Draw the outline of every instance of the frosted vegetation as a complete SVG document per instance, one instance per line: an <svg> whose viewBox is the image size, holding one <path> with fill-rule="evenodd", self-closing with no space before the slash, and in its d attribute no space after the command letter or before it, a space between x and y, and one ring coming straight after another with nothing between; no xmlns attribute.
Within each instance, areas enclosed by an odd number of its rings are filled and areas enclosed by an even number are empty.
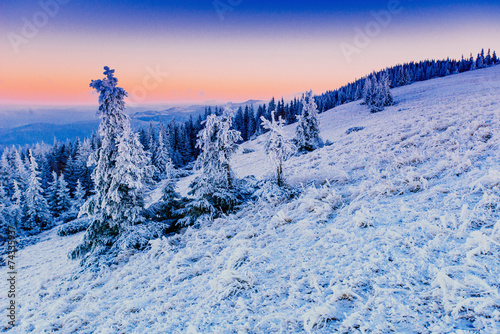
<svg viewBox="0 0 500 334"><path fill-rule="evenodd" d="M67 332L138 333L320 333L343 332L494 333L500 331L500 154L498 149L500 142L500 65L392 89L392 97L397 104L385 106L384 112L373 113L358 101L342 105L318 115L319 132L328 145L305 154L295 155L281 162L286 189L276 183L276 154L267 157L273 125L283 141L295 139L297 125L267 124L271 132L244 143L236 150L228 148L222 175L209 153L205 155L221 192L245 192L238 205L230 210L220 210L172 233L151 240L144 250L126 247L98 270L87 270L66 255L85 240L86 233L64 233L54 229L38 234L39 241L19 251L19 323L11 333ZM174 221L183 212L176 212L188 199L189 185L208 176L205 169L179 175L174 189L169 160L158 158L166 164L161 181L144 196L144 208L162 207ZM35 165L31 162L31 173L25 169L34 198L42 193ZM81 231L93 223L83 219L69 222L68 230ZM211 123L229 131L223 116L213 116ZM228 131L222 142L234 144L238 137ZM56 175L53 180L62 195L63 179ZM7 280L0 280L0 291L6 291ZM5 309L8 301L2 297L0 307ZM203 200L194 190L192 200ZM6 276L7 269L1 266L0 275ZM14 188L12 203L16 203L17 192ZM126 138L134 137L125 130Z"/></svg>

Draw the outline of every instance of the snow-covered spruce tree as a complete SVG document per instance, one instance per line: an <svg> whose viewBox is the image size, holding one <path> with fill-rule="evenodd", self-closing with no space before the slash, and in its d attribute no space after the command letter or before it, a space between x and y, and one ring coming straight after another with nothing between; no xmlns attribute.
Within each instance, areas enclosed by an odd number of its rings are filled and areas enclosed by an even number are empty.
<svg viewBox="0 0 500 334"><path fill-rule="evenodd" d="M13 205L17 206L20 208L22 204L23 200L23 197L20 189L16 180L14 180L13 183L13 192L12 201Z"/></svg>
<svg viewBox="0 0 500 334"><path fill-rule="evenodd" d="M23 205L23 217L21 221L21 229L31 234L35 234L40 232L45 229L52 227L51 217L48 208L47 202L43 194L43 190L41 186L41 181L39 175L38 166L33 155L31 150L28 151L28 156L30 164L30 169L28 182Z"/></svg>
<svg viewBox="0 0 500 334"><path fill-rule="evenodd" d="M197 146L201 151L196 163L197 167L202 170L202 174L193 181L190 186L191 189L189 194L194 195L195 199L188 206L189 214L191 218L195 219L203 215L208 215L212 216L232 210L239 201L233 173L230 167L230 158L237 148L236 143L241 140L240 132L231 128L234 110L227 106L221 116L213 114L208 116L204 123L205 127L198 134Z"/></svg>
<svg viewBox="0 0 500 334"><path fill-rule="evenodd" d="M374 85L374 77L373 75L366 78L364 83L363 94L364 104L370 106L373 104L374 96L374 87L376 83L376 81Z"/></svg>
<svg viewBox="0 0 500 334"><path fill-rule="evenodd" d="M155 204L150 208L153 212L154 216L153 219L157 221L165 222L168 220L173 222L181 217L181 212L179 212L181 205L181 199L180 195L176 191L176 175L177 173L171 161L166 166L165 172L165 176L163 178L163 187L162 196L159 202ZM173 227L173 223L169 226L169 228Z"/></svg>
<svg viewBox="0 0 500 334"><path fill-rule="evenodd" d="M8 207L10 223L14 226L19 227L21 226L22 213L22 209L23 197L20 189L16 180L14 180L13 183L13 194L10 201L11 205Z"/></svg>
<svg viewBox="0 0 500 334"><path fill-rule="evenodd" d="M5 148L2 153L0 160L0 181L3 185L5 188L6 195L12 195L12 183L13 175L9 157L10 156L8 148Z"/></svg>
<svg viewBox="0 0 500 334"><path fill-rule="evenodd" d="M276 169L276 176L277 184L281 187L285 185L285 181L283 167L284 162L296 149L292 142L286 139L284 135L283 129L285 122L280 116L278 120L276 120L274 110L271 115L271 122L262 116L261 118L263 129L269 130L265 146L265 150Z"/></svg>
<svg viewBox="0 0 500 334"><path fill-rule="evenodd" d="M104 71L105 78L101 80L93 80L89 86L99 93L99 114L101 118L99 129L99 134L101 138L101 146L92 158L96 164L92 176L95 186L95 194L88 199L81 209L80 214L88 214L93 220L86 232L83 242L70 254L72 258L102 254L111 250L113 246L122 247L130 232L131 227L142 222L141 212L144 206L144 185L152 175L152 170L149 157L144 151L137 134L132 132L128 117L124 112L125 106L124 99L127 95L125 90L117 86L118 81L114 76L114 70L105 66Z"/></svg>
<svg viewBox="0 0 500 334"><path fill-rule="evenodd" d="M57 174L54 170L51 174L52 178L50 182L49 183L46 194L46 198L51 212L52 212L53 217L58 218L60 213L57 207L57 200L58 182L58 178Z"/></svg>
<svg viewBox="0 0 500 334"><path fill-rule="evenodd" d="M73 198L72 205L72 211L79 212L80 208L84 205L85 199L86 192L80 181L80 179L78 179Z"/></svg>
<svg viewBox="0 0 500 334"><path fill-rule="evenodd" d="M27 184L29 177L29 173L26 169L25 163L24 163L18 150L14 147L13 146L12 152L13 150L12 156L13 154L14 176L13 174L14 179L18 182L18 186L22 189L26 189Z"/></svg>
<svg viewBox="0 0 500 334"><path fill-rule="evenodd" d="M77 179L75 190L72 198L70 198L70 207L64 214L61 218L66 222L71 221L77 218L81 208L85 202L86 192L79 179Z"/></svg>
<svg viewBox="0 0 500 334"><path fill-rule="evenodd" d="M64 178L64 175L61 173L58 179L57 185L56 198L56 207L59 214L63 221L66 221L71 218L76 218L69 215L68 214L71 208L71 201L70 192L68 188L68 185Z"/></svg>
<svg viewBox="0 0 500 334"><path fill-rule="evenodd" d="M8 205L6 196L3 185L0 181L0 244L2 244L7 240L8 236L8 227L9 225L7 215L7 205ZM0 266L2 263L3 259L0 259Z"/></svg>
<svg viewBox="0 0 500 334"><path fill-rule="evenodd" d="M383 72L380 79L378 83L378 99L377 103L379 107L382 107L389 106L394 104L394 100L390 91L390 82L389 77L387 72Z"/></svg>
<svg viewBox="0 0 500 334"><path fill-rule="evenodd" d="M93 152L90 140L86 138L79 146L78 144L75 162L77 163L79 171L77 176L82 186L85 191L85 196L90 195L94 187L91 174L93 170L92 166L88 166L87 164Z"/></svg>
<svg viewBox="0 0 500 334"><path fill-rule="evenodd" d="M324 145L322 140L319 135L319 130L318 111L316 103L315 103L312 90L305 94L302 100L302 104L303 106L301 114L297 116L298 122L296 129L295 141L298 152L309 152L321 147Z"/></svg>
<svg viewBox="0 0 500 334"><path fill-rule="evenodd" d="M154 160L154 164L157 170L157 175L159 179L165 179L171 176L168 174L173 172L173 165L172 160L170 156L170 151L168 145L166 145L166 141L164 138L164 132L161 128L158 135L157 146L155 149Z"/></svg>

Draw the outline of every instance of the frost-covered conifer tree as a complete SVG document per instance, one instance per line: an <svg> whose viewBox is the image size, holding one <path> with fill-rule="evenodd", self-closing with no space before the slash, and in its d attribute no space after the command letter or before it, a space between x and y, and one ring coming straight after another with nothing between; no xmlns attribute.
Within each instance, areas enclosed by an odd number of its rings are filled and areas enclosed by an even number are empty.
<svg viewBox="0 0 500 334"><path fill-rule="evenodd" d="M83 203L84 205L86 192L79 179L78 178L73 198L72 205L73 207L77 209L76 211L78 212Z"/></svg>
<svg viewBox="0 0 500 334"><path fill-rule="evenodd" d="M16 180L14 180L13 183L13 192L12 201L13 205L15 205L21 207L23 197L20 189Z"/></svg>
<svg viewBox="0 0 500 334"><path fill-rule="evenodd" d="M26 189L27 183L28 177L29 179L29 174L27 170L19 152L14 146L13 149L13 159L14 173L14 177L18 183L18 186L22 189Z"/></svg>
<svg viewBox="0 0 500 334"><path fill-rule="evenodd" d="M363 95L364 99L364 103L369 106L372 104L374 91L373 84L373 77L367 77L365 80L364 84Z"/></svg>
<svg viewBox="0 0 500 334"><path fill-rule="evenodd" d="M7 240L8 236L9 217L8 212L8 207L11 207L11 205L8 200L8 199L4 190L3 184L0 182L0 244L4 243ZM0 260L1 264L2 260Z"/></svg>
<svg viewBox="0 0 500 334"><path fill-rule="evenodd" d="M28 183L25 195L24 206L23 211L24 215L21 228L33 234L37 233L44 229L51 227L52 225L46 199L43 195L43 190L41 186L41 181L39 175L38 166L32 154L31 150L28 151L28 156L30 164L30 171Z"/></svg>
<svg viewBox="0 0 500 334"><path fill-rule="evenodd" d="M0 160L0 182L4 185L6 192L7 196L12 194L12 169L10 165L9 158L9 151L7 148L3 150Z"/></svg>
<svg viewBox="0 0 500 334"><path fill-rule="evenodd" d="M179 200L180 196L176 191L176 184L175 179L176 171L171 162L167 166L167 167L164 179L164 183L161 200L160 198L161 206L160 213L162 217L169 219L173 218L176 214L176 210L178 210L179 206Z"/></svg>
<svg viewBox="0 0 500 334"><path fill-rule="evenodd" d="M104 79L91 81L90 87L96 90L99 94L99 114L101 118L99 133L101 140L101 146L94 156L95 166L92 176L95 186L95 194L84 204L80 213L88 213L93 219L84 237L84 242L71 253L72 258L84 256L88 252L96 254L106 252L121 237L126 237L126 232L133 225L141 222L140 213L144 205L144 185L151 176L152 170L149 157L144 151L137 134L132 132L128 117L124 112L125 106L124 99L127 95L125 90L117 86L118 81L114 76L114 70L105 66Z"/></svg>
<svg viewBox="0 0 500 334"><path fill-rule="evenodd" d="M275 112L273 111L271 115L271 122L262 116L261 118L263 129L269 130L265 146L265 150L276 169L276 177L278 186L283 187L285 183L283 168L284 161L294 152L295 148L294 146L284 135L283 129L285 122L280 116L278 120L275 119Z"/></svg>
<svg viewBox="0 0 500 334"><path fill-rule="evenodd" d="M58 177L56 172L54 170L51 175L52 175L52 178L47 189L46 198L48 202L49 207L54 217L58 217L60 212L57 208Z"/></svg>
<svg viewBox="0 0 500 334"><path fill-rule="evenodd" d="M230 158L237 148L236 143L242 139L239 131L232 129L232 120L234 111L228 106L220 116L213 114L208 116L205 122L205 128L200 131L198 135L197 146L201 151L196 163L197 167L202 170L202 174L190 185L191 189L190 194L195 195L196 199L191 206L191 215L198 216L206 213L213 214L220 212L226 212L232 209L238 203L238 195L234 188L234 176L230 166Z"/></svg>
<svg viewBox="0 0 500 334"><path fill-rule="evenodd" d="M15 226L19 227L22 225L20 224L22 217L22 207L23 197L20 189L16 180L14 180L13 183L13 193L11 201L10 213L11 223Z"/></svg>
<svg viewBox="0 0 500 334"><path fill-rule="evenodd" d="M75 161L78 167L78 173L77 177L80 181L83 188L86 192L86 196L90 195L91 191L93 188L93 182L91 177L93 168L91 168L92 162L88 167L87 163L92 161L89 159L93 153L91 143L89 139L85 139L79 146L78 144L77 151Z"/></svg>
<svg viewBox="0 0 500 334"><path fill-rule="evenodd" d="M160 130L158 136L157 144L157 148L155 150L155 159L154 164L157 170L158 175L160 179L165 179L169 177L168 174L172 172L173 166L172 160L170 156L169 148L166 144L164 137L163 131Z"/></svg>
<svg viewBox="0 0 500 334"><path fill-rule="evenodd" d="M312 151L323 146L323 142L319 135L319 130L318 111L317 106L314 100L312 90L305 94L302 100L302 106L303 104L302 113L298 117L298 123L296 129L296 133L295 140L297 148L299 152Z"/></svg>
<svg viewBox="0 0 500 334"><path fill-rule="evenodd" d="M379 108L383 108L383 107L392 105L394 101L393 100L392 94L390 92L390 85L389 78L387 72L383 72L379 81L378 81L376 105Z"/></svg>
<svg viewBox="0 0 500 334"><path fill-rule="evenodd" d="M7 197L5 191L5 189L2 182L0 182L0 207L5 207L7 203Z"/></svg>
<svg viewBox="0 0 500 334"><path fill-rule="evenodd" d="M0 215L5 218L6 214L7 208L11 206L10 200L9 199L5 191L5 189L2 182L0 182ZM5 224L7 223L6 219L4 219L3 223ZM0 222L1 223L2 223L1 219Z"/></svg>
<svg viewBox="0 0 500 334"><path fill-rule="evenodd" d="M86 192L79 179L78 179L76 183L75 191L74 192L73 197L70 201L70 207L69 209L64 216L65 220L68 221L77 218L79 212L85 201Z"/></svg>
<svg viewBox="0 0 500 334"><path fill-rule="evenodd" d="M59 177L57 182L56 201L56 213L57 211L60 216L63 216L70 210L71 206L71 201L70 192L68 188L68 185L64 178L64 175L61 173Z"/></svg>

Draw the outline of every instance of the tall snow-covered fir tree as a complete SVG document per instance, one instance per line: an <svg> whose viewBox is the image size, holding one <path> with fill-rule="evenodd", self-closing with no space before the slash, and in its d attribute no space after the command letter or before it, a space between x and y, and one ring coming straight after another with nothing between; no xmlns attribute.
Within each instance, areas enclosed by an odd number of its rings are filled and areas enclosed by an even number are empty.
<svg viewBox="0 0 500 334"><path fill-rule="evenodd" d="M71 201L70 192L68 188L68 184L65 180L63 174L61 173L58 179L57 184L57 188L56 195L57 193L56 206L60 216L66 221L68 217L67 214L71 207Z"/></svg>
<svg viewBox="0 0 500 334"><path fill-rule="evenodd" d="M164 132L160 126L160 128L156 145L154 157L154 166L156 167L159 180L160 179L165 179L170 177L169 173L171 173L173 168L173 164L170 155L170 151L168 145L166 145L167 142L164 137Z"/></svg>
<svg viewBox="0 0 500 334"><path fill-rule="evenodd" d="M13 183L13 194L11 200L11 204L12 204L9 209L10 213L11 224L14 226L21 227L22 213L22 209L23 197L20 189L16 180L14 180Z"/></svg>
<svg viewBox="0 0 500 334"><path fill-rule="evenodd" d="M373 75L366 78L364 83L363 94L364 103L369 106L373 105L374 95L374 86L376 86L376 83Z"/></svg>
<svg viewBox="0 0 500 334"><path fill-rule="evenodd" d="M276 120L274 111L272 111L271 117L271 121L261 116L262 125L264 129L269 130L265 145L265 150L276 169L276 176L277 184L281 187L285 185L285 181L283 167L284 162L296 149L292 142L286 139L284 135L283 128L286 122L280 117Z"/></svg>
<svg viewBox="0 0 500 334"><path fill-rule="evenodd" d="M24 163L18 150L14 147L13 148L13 154L12 152L13 157L14 177L17 182L18 182L18 186L22 189L26 189L29 176L30 173L27 171L25 163Z"/></svg>
<svg viewBox="0 0 500 334"><path fill-rule="evenodd" d="M389 78L388 73L384 71L382 74L380 79L378 83L378 95L377 106L382 107L389 106L394 104L394 100L390 91L390 82Z"/></svg>
<svg viewBox="0 0 500 334"><path fill-rule="evenodd" d="M85 198L86 194L85 190L81 183L80 179L78 179L74 194L72 203L72 207L74 211L79 212L79 211L81 207L85 202Z"/></svg>
<svg viewBox="0 0 500 334"><path fill-rule="evenodd" d="M78 171L77 179L79 179L82 186L85 191L85 197L91 194L94 187L92 179L92 170L93 172L92 163L88 167L88 163L93 152L90 140L86 138L83 142L78 144L76 150L75 164L77 165Z"/></svg>
<svg viewBox="0 0 500 334"><path fill-rule="evenodd" d="M5 148L2 153L0 160L0 181L3 185L5 187L6 195L12 195L12 181L13 176L12 173L12 169L10 165L9 156L9 152L8 148Z"/></svg>
<svg viewBox="0 0 500 334"><path fill-rule="evenodd" d="M191 216L199 216L203 214L217 214L217 212L226 212L231 210L238 201L238 195L234 188L234 176L230 166L230 158L237 148L236 143L242 139L239 131L232 129L232 121L234 112L232 108L226 107L222 115L209 115L204 123L205 127L198 134L197 146L201 151L196 163L197 167L202 170L202 174L192 182L190 194L195 195L196 199L191 205Z"/></svg>
<svg viewBox="0 0 500 334"><path fill-rule="evenodd" d="M54 170L51 174L52 179L51 180L48 185L47 191L46 194L46 198L48 202L49 207L54 217L58 217L60 213L57 207L57 202L58 182L58 178L57 174Z"/></svg>
<svg viewBox="0 0 500 334"><path fill-rule="evenodd" d="M101 146L93 158L95 165L92 175L95 187L95 194L88 199L81 209L80 214L87 214L93 218L92 222L87 230L82 244L77 247L71 254L73 258L82 257L89 252L96 255L108 251L121 237L125 237L131 226L141 222L140 213L144 206L144 197L145 185L153 175L150 160L139 141L138 135L132 132L128 116L124 113L125 105L124 99L127 95L125 90L117 86L118 79L114 77L114 70L105 66L104 71L105 78L101 80L93 80L89 86L99 93L99 114L101 118L99 133L101 140Z"/></svg>
<svg viewBox="0 0 500 334"><path fill-rule="evenodd" d="M314 150L323 146L323 142L319 135L319 130L318 111L316 103L315 103L312 90L305 94L302 100L302 104L303 106L301 114L297 116L298 122L296 129L296 133L295 140L298 152L309 152Z"/></svg>
<svg viewBox="0 0 500 334"><path fill-rule="evenodd" d="M6 195L2 182L0 180L0 244L3 244L8 238L8 226L14 226L11 224L9 224L8 210L7 208L12 205L9 204ZM3 258L0 262L0 264L3 260Z"/></svg>
<svg viewBox="0 0 500 334"><path fill-rule="evenodd" d="M41 180L39 175L38 166L33 155L31 150L28 151L28 156L30 164L30 169L28 182L23 205L23 218L21 224L21 228L31 234L35 234L52 226L50 213L49 213L47 201L43 195L43 190L41 186Z"/></svg>

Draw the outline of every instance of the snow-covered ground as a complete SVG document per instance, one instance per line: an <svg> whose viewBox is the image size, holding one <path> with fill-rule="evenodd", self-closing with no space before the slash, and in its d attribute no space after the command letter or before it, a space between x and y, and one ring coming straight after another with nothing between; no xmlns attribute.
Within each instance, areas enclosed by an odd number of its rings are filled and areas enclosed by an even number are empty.
<svg viewBox="0 0 500 334"><path fill-rule="evenodd" d="M45 232L40 243L21 250L18 260L19 324L11 333L46 333L54 331L65 333L320 333L345 332L378 333L499 333L500 326L500 66L414 84L392 91L398 104L374 115L356 101L321 114L322 137L333 144L312 153L290 159L285 166L290 184L303 187L302 196L286 203L262 200L249 205L238 213L207 224L198 229L188 228L183 234L154 241L150 251L125 255L116 264L97 273L79 272L77 263L65 257L83 236L58 237L54 231ZM233 168L240 177L254 174L258 179L270 176L272 169L263 152L262 137L243 145L234 159ZM179 181L179 190L185 191L189 182L188 178ZM345 134L351 127L365 127L361 131ZM8 301L2 294L0 307L5 310ZM0 291L6 291L6 280L1 278ZM254 149L254 153L242 154L243 148ZM0 277L8 277L4 266L0 271ZM293 125L286 130L293 135Z"/></svg>

